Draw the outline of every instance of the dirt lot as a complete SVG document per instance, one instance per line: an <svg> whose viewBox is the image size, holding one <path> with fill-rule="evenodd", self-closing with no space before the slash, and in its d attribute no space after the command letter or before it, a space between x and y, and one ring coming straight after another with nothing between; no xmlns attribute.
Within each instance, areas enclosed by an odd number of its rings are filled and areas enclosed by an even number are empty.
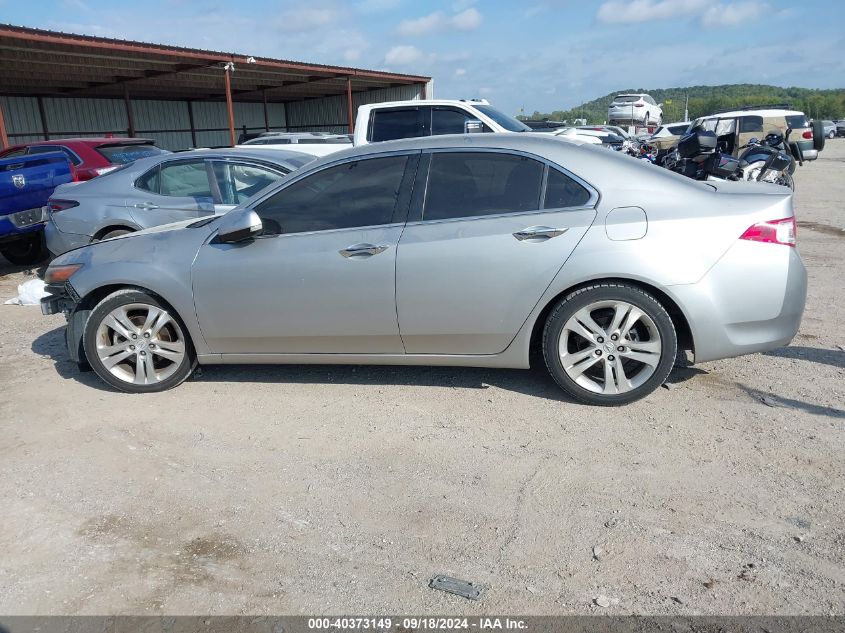
<svg viewBox="0 0 845 633"><path fill-rule="evenodd" d="M789 348L675 371L673 385L632 406L607 411L567 403L544 372L462 369L339 367L214 367L169 393L134 397L110 391L91 374L80 374L63 351L62 317L42 317L37 307L0 306L0 495L6 519L0 525L0 614L362 613L683 614L844 614L845 608L845 289L845 141L835 139L816 162L798 170L799 247L810 272L810 292L801 332ZM442 572L488 586L480 603L428 589L429 578ZM0 265L0 298L9 298L28 274L4 263ZM598 596L606 596L609 607L595 606Z"/></svg>

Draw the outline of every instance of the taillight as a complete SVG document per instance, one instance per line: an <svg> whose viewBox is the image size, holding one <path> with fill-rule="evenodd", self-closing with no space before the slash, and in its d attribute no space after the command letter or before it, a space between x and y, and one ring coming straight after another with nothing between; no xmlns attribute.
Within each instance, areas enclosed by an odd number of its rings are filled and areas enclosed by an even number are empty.
<svg viewBox="0 0 845 633"><path fill-rule="evenodd" d="M79 206L79 202L71 200L51 199L47 202L51 212L51 213L55 213L71 208Z"/></svg>
<svg viewBox="0 0 845 633"><path fill-rule="evenodd" d="M640 107L644 107L644 104L638 104L640 103L636 104L635 103L635 107L640 108Z"/></svg>
<svg viewBox="0 0 845 633"><path fill-rule="evenodd" d="M812 130L807 130L803 132L802 137L804 139L805 139L809 140L813 138L813 134Z"/></svg>
<svg viewBox="0 0 845 633"><path fill-rule="evenodd" d="M112 166L93 168L92 170L96 175L100 176L113 171L119 167L118 165L112 165Z"/></svg>
<svg viewBox="0 0 845 633"><path fill-rule="evenodd" d="M797 228L794 215L793 217L758 223L748 228L739 238L743 240L780 244L795 247Z"/></svg>
<svg viewBox="0 0 845 633"><path fill-rule="evenodd" d="M72 177L72 181L75 182L79 182L79 175L78 171L75 166L71 163L70 164L70 172Z"/></svg>

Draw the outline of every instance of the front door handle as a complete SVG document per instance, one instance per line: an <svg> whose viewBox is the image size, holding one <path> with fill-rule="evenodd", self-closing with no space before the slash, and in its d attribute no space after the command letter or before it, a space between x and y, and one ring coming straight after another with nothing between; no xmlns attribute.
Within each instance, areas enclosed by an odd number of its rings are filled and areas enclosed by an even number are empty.
<svg viewBox="0 0 845 633"><path fill-rule="evenodd" d="M358 244L351 245L339 251L342 256L346 258L366 258L383 252L389 248L385 245L377 245L366 243L360 243Z"/></svg>
<svg viewBox="0 0 845 633"><path fill-rule="evenodd" d="M569 229L567 228L555 228L544 226L532 226L512 234L518 241L545 241L563 234Z"/></svg>
<svg viewBox="0 0 845 633"><path fill-rule="evenodd" d="M144 202L140 203L133 204L135 208L146 210L151 210L158 209L159 206L149 202Z"/></svg>

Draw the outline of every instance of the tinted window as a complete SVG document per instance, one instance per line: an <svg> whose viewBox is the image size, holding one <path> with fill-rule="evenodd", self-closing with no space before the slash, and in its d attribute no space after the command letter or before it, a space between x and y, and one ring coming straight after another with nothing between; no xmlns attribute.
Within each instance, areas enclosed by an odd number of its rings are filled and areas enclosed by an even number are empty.
<svg viewBox="0 0 845 633"><path fill-rule="evenodd" d="M806 116L802 114L799 115L789 115L785 117L786 121L787 127L793 129L804 128L810 126Z"/></svg>
<svg viewBox="0 0 845 633"><path fill-rule="evenodd" d="M283 177L282 173L263 166L219 161L214 161L214 173L220 192L221 203L229 205L234 204L240 204Z"/></svg>
<svg viewBox="0 0 845 633"><path fill-rule="evenodd" d="M672 126L668 127L669 132L674 135L683 135L689 126L689 124L685 123L681 125Z"/></svg>
<svg viewBox="0 0 845 633"><path fill-rule="evenodd" d="M205 161L201 160L196 160L164 165L160 169L160 194L168 196L189 197L199 197L208 198L212 197Z"/></svg>
<svg viewBox="0 0 845 633"><path fill-rule="evenodd" d="M763 132L763 118L759 116L744 116L740 118L740 132Z"/></svg>
<svg viewBox="0 0 845 633"><path fill-rule="evenodd" d="M2 158L9 158L26 155L27 150L26 146L25 148L20 148L6 152L6 153L2 154Z"/></svg>
<svg viewBox="0 0 845 633"><path fill-rule="evenodd" d="M639 100L639 96L618 96L614 99L614 103L633 103Z"/></svg>
<svg viewBox="0 0 845 633"><path fill-rule="evenodd" d="M159 166L156 166L137 179L134 186L139 189L158 194L160 186L159 171Z"/></svg>
<svg viewBox="0 0 845 633"><path fill-rule="evenodd" d="M31 146L28 153L33 154L46 153L59 151L65 154L69 161L75 165L79 165L82 161L72 152L67 147L52 145L47 145L43 146Z"/></svg>
<svg viewBox="0 0 845 633"><path fill-rule="evenodd" d="M127 144L123 145L110 145L97 147L96 150L112 164L125 164L136 160L142 158L168 153L168 151L157 147L152 144Z"/></svg>
<svg viewBox="0 0 845 633"><path fill-rule="evenodd" d="M491 119L496 123L508 131L515 132L531 131L531 128L515 118L505 114L493 107L488 105L473 105L476 109Z"/></svg>
<svg viewBox="0 0 845 633"><path fill-rule="evenodd" d="M291 140L288 138L282 138L270 137L268 138L262 138L249 141L243 144L250 145L257 145L280 144L290 144Z"/></svg>
<svg viewBox="0 0 845 633"><path fill-rule="evenodd" d="M544 208L548 209L584 206L589 202L591 195L587 189L572 178L561 172L551 168L549 171L544 204Z"/></svg>
<svg viewBox="0 0 845 633"><path fill-rule="evenodd" d="M451 153L433 153L423 216L424 221L534 210L538 209L542 181L543 165L537 161L515 155L490 153L455 152Z"/></svg>
<svg viewBox="0 0 845 633"><path fill-rule="evenodd" d="M464 123L471 118L469 114L463 111L451 108L434 108L432 111L432 120L431 125L432 135L451 134L464 134Z"/></svg>
<svg viewBox="0 0 845 633"><path fill-rule="evenodd" d="M293 233L387 224L392 221L407 160L406 156L398 156L357 161L328 168L307 177L285 188L257 206L256 211L263 221L265 234Z"/></svg>
<svg viewBox="0 0 845 633"><path fill-rule="evenodd" d="M370 140L374 142L416 137L427 135L420 108L413 109L391 110L377 110L373 112L373 120Z"/></svg>

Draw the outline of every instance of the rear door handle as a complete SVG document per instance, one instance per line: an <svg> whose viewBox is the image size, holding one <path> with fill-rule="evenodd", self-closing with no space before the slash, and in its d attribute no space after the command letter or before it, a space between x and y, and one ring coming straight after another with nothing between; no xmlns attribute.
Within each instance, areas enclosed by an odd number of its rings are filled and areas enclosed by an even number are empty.
<svg viewBox="0 0 845 633"><path fill-rule="evenodd" d="M512 234L518 241L545 241L563 234L569 229L567 228L555 228L544 226L532 226Z"/></svg>
<svg viewBox="0 0 845 633"><path fill-rule="evenodd" d="M160 208L159 206L149 202L144 202L140 203L133 204L135 208L146 210L152 210Z"/></svg>
<svg viewBox="0 0 845 633"><path fill-rule="evenodd" d="M389 248L385 245L377 245L366 243L360 243L358 244L351 245L339 251L342 256L346 258L366 258L383 252Z"/></svg>

